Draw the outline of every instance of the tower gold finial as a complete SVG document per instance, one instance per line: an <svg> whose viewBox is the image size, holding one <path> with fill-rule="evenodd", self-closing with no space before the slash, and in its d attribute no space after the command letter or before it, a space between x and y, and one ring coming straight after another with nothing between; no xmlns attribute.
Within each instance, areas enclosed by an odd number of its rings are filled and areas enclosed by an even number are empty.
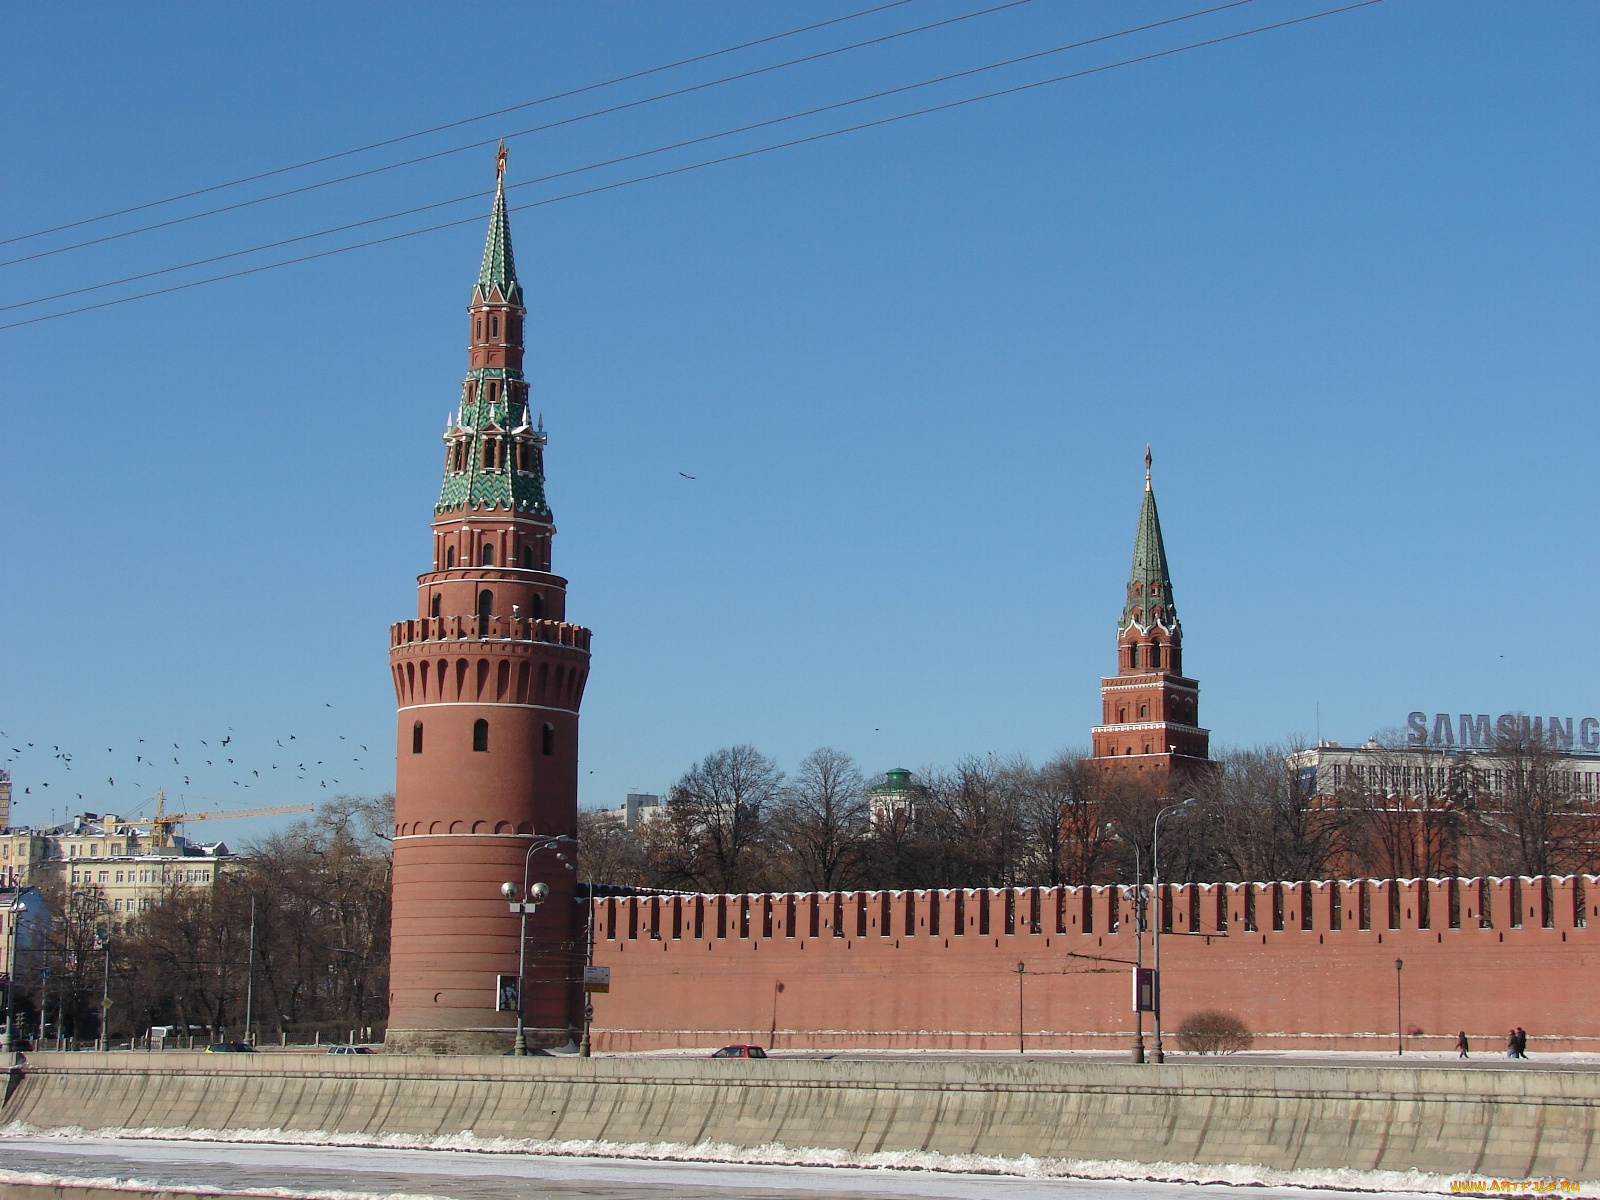
<svg viewBox="0 0 1600 1200"><path fill-rule="evenodd" d="M498 149L496 161L497 171L497 182L503 180L507 158L507 150L502 140Z"/></svg>
<svg viewBox="0 0 1600 1200"><path fill-rule="evenodd" d="M1152 455L1150 446L1148 443L1145 457L1146 473L1146 479L1147 489L1151 486L1151 481Z"/></svg>

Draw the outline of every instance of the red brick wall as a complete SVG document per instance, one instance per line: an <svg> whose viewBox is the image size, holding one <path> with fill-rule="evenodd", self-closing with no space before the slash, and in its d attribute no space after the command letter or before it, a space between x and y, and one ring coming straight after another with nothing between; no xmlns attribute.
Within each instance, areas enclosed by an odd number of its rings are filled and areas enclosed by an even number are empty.
<svg viewBox="0 0 1600 1200"><path fill-rule="evenodd" d="M625 898L594 902L594 963L611 968L611 992L594 996L594 1045L603 1050L705 1047L743 1041L781 1048L906 1047L1016 1049L1020 961L1022 1022L1030 1049L1125 1048L1134 1029L1128 961L1135 957L1131 888L1084 888ZM1257 1034L1256 1047L1392 1050L1395 1046L1397 973L1409 1049L1449 1049L1464 1028L1478 1052L1503 1051L1507 1029L1524 1026L1536 1051L1600 1047L1600 877L1480 880L1446 880L1171 886L1169 934L1162 936L1163 1020L1168 1037L1189 1012L1210 1007L1235 1013ZM1481 891L1490 895L1489 925L1483 924ZM1145 934L1144 962L1152 965L1151 934ZM1370 928L1361 928L1363 886Z"/></svg>

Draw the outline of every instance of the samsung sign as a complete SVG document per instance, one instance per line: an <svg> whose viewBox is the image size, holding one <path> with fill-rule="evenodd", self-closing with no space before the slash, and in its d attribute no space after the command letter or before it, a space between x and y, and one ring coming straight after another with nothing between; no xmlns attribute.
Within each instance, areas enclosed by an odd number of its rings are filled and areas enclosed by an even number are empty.
<svg viewBox="0 0 1600 1200"><path fill-rule="evenodd" d="M1450 713L1435 713L1430 726L1428 714L1417 710L1407 715L1407 744L1414 747L1440 747L1492 748L1497 738L1514 738L1531 734L1541 739L1553 750L1600 752L1600 719L1592 717L1577 719L1570 717L1530 717L1514 713L1501 715L1493 719L1487 714L1461 714L1453 719Z"/></svg>

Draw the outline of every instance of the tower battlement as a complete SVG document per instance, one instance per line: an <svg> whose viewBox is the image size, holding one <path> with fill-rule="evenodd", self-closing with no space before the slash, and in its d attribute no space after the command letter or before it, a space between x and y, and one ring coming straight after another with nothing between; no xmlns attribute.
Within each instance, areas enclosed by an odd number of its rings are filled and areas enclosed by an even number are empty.
<svg viewBox="0 0 1600 1200"><path fill-rule="evenodd" d="M491 616L486 619L458 614L447 617L409 619L390 626L391 648L399 648L440 641L486 641L533 642L570 647L585 651L590 649L591 631L584 627L560 621L514 617Z"/></svg>

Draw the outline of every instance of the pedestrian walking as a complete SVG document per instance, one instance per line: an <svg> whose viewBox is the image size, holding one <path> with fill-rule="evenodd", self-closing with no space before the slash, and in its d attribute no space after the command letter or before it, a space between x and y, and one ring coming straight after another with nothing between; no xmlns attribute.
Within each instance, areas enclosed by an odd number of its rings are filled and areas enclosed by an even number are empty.
<svg viewBox="0 0 1600 1200"><path fill-rule="evenodd" d="M1466 1060L1469 1056L1469 1043L1467 1035L1464 1030L1459 1032L1456 1047L1458 1051L1458 1057Z"/></svg>
<svg viewBox="0 0 1600 1200"><path fill-rule="evenodd" d="M1515 1032L1517 1047L1517 1058L1526 1060L1527 1056L1527 1036L1526 1032L1522 1027L1518 1027Z"/></svg>
<svg viewBox="0 0 1600 1200"><path fill-rule="evenodd" d="M1517 1032L1514 1027L1509 1033L1508 1038L1506 1057L1509 1059L1515 1059L1518 1054L1518 1047Z"/></svg>

